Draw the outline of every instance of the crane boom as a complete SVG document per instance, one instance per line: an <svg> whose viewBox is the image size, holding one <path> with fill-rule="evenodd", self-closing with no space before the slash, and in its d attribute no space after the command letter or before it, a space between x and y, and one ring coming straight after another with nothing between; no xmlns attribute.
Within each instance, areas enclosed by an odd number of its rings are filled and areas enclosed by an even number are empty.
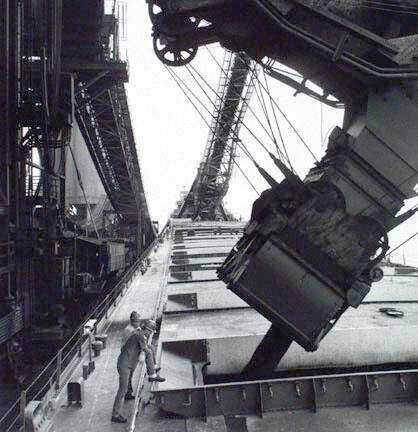
<svg viewBox="0 0 418 432"><path fill-rule="evenodd" d="M222 201L227 192L229 183L233 170L239 132L254 86L254 80L255 68L254 63L247 55L237 56L230 51L226 51L222 66L210 129L204 154L194 181L178 212L177 217L207 220L228 220L229 216L225 210Z"/></svg>

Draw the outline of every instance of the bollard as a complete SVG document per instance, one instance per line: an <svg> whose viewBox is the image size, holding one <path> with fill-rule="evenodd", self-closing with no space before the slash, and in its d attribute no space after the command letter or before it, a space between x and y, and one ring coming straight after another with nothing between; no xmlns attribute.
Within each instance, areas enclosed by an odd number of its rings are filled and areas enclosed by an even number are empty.
<svg viewBox="0 0 418 432"><path fill-rule="evenodd" d="M105 349L107 344L107 334L98 334L94 336L97 341L101 341L103 344L102 350L103 349Z"/></svg>
<svg viewBox="0 0 418 432"><path fill-rule="evenodd" d="M78 350L78 356L81 357L82 357L82 349L83 341L84 329L80 329L80 332L78 342L79 345Z"/></svg>
<svg viewBox="0 0 418 432"><path fill-rule="evenodd" d="M71 382L68 383L67 388L67 397L68 405L70 405L74 402L79 404L81 407L83 406L85 390L84 389L84 385L85 381L83 377L80 377L78 380Z"/></svg>
<svg viewBox="0 0 418 432"><path fill-rule="evenodd" d="M89 373L89 363L83 363L82 367L83 379L86 380L87 380Z"/></svg>
<svg viewBox="0 0 418 432"><path fill-rule="evenodd" d="M98 341L96 341L92 343L92 347L94 354L95 358L96 357L100 356L100 353L103 348L103 342L96 340Z"/></svg>

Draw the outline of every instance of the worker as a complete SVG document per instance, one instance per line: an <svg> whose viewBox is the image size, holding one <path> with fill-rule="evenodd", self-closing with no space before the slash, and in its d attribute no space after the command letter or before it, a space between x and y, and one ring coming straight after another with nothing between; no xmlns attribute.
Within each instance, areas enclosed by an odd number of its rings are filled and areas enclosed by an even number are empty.
<svg viewBox="0 0 418 432"><path fill-rule="evenodd" d="M154 321L150 320L142 320L140 315L137 311L133 311L130 316L130 322L128 326L123 330L121 338L121 349L122 349L131 335L136 331L142 331L145 337L146 351L151 350L152 359L155 366L156 362L155 351L155 347L147 343L151 331L155 332L156 328ZM125 400L131 400L135 398L133 390L132 381L134 370L130 370L130 373L128 383L128 389L125 395ZM160 368L154 366L155 371L157 374L160 370Z"/></svg>
<svg viewBox="0 0 418 432"><path fill-rule="evenodd" d="M151 320L152 319L148 319L146 320L142 320L140 325L141 329L145 336L147 341L149 340L150 335L156 332L156 328L157 328L155 321ZM153 357L154 364L156 364L156 348L152 343L147 346L151 349ZM159 368L155 368L156 372L157 372L161 369Z"/></svg>
<svg viewBox="0 0 418 432"><path fill-rule="evenodd" d="M117 363L117 368L119 376L119 387L115 399L112 411L111 422L124 423L128 420L121 415L121 411L124 397L127 393L129 385L129 378L138 364L140 353L144 351L146 358L146 363L149 381L164 382L165 378L159 376L156 371L153 359L153 354L147 343L145 335L140 329L141 319L138 312L133 311L130 316L130 325L122 332L122 341L123 345Z"/></svg>

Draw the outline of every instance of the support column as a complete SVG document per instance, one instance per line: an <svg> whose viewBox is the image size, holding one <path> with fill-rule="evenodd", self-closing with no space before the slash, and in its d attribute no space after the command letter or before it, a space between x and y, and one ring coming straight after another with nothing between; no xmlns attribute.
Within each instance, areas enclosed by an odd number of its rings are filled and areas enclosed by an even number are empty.
<svg viewBox="0 0 418 432"><path fill-rule="evenodd" d="M289 348L293 340L279 327L272 325L256 349L252 357L241 373L242 378L245 380L259 380L271 378L274 370Z"/></svg>
<svg viewBox="0 0 418 432"><path fill-rule="evenodd" d="M12 250L11 244L9 243L10 237L9 228L9 174L10 145L9 132L10 125L9 82L9 40L10 36L9 21L9 0L0 1L0 73L1 77L0 82L0 103L2 107L0 111L0 167L3 174L0 178L0 223L3 228L0 231L0 244L1 255L6 254L8 258L1 260L0 267L0 284L1 288L0 295L0 302L7 301L6 297L10 295L10 275L9 260Z"/></svg>

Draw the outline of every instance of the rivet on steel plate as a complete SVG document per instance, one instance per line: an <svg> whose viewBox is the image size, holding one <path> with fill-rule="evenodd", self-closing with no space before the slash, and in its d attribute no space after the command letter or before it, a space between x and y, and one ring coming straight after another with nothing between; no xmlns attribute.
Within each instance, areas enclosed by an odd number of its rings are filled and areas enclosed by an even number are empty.
<svg viewBox="0 0 418 432"><path fill-rule="evenodd" d="M399 380L401 384L403 391L406 391L406 383L402 375L399 375Z"/></svg>
<svg viewBox="0 0 418 432"><path fill-rule="evenodd" d="M220 401L220 397L219 390L217 389L214 390L215 396L215 398L218 403Z"/></svg>
<svg viewBox="0 0 418 432"><path fill-rule="evenodd" d="M349 392L353 392L353 385L351 377L348 377L346 380L347 385L348 389Z"/></svg>
<svg viewBox="0 0 418 432"><path fill-rule="evenodd" d="M325 379L320 379L320 387L322 392L325 393L326 393L326 390Z"/></svg>
<svg viewBox="0 0 418 432"><path fill-rule="evenodd" d="M190 406L192 402L192 396L190 391L189 391L186 393L186 397L183 403L184 406Z"/></svg>
<svg viewBox="0 0 418 432"><path fill-rule="evenodd" d="M240 390L241 396L244 401L248 398L247 397L246 392L244 387L241 387Z"/></svg>
<svg viewBox="0 0 418 432"><path fill-rule="evenodd" d="M295 384L295 390L298 397L299 398L301 398L301 389L300 384L301 383L297 382Z"/></svg>
<svg viewBox="0 0 418 432"><path fill-rule="evenodd" d="M274 393L273 392L273 386L270 384L268 384L268 390L270 398L273 398Z"/></svg>

